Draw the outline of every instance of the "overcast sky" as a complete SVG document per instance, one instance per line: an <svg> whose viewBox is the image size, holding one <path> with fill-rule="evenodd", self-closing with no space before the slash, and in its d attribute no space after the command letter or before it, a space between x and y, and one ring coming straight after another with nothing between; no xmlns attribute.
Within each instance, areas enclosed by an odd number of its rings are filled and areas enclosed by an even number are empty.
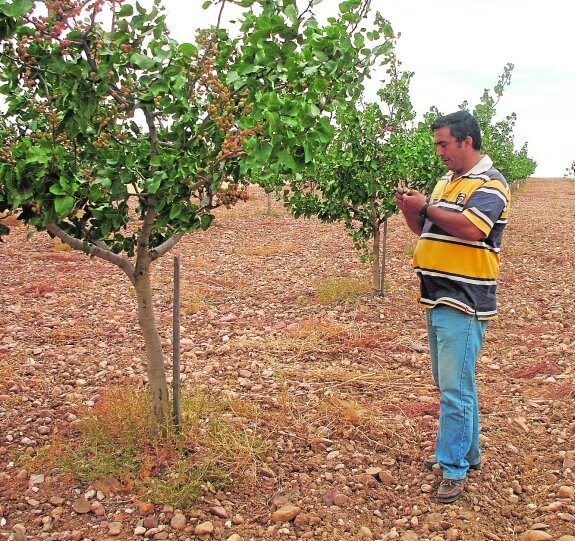
<svg viewBox="0 0 575 541"><path fill-rule="evenodd" d="M514 111L518 117L514 132L517 149L527 142L530 156L539 163L535 175L545 177L561 177L575 159L575 49L574 40L575 2L571 0L444 0L437 2L426 0L375 0L371 3L390 21L395 31L401 33L397 50L403 69L415 72L411 87L411 95L415 110L421 115L434 105L444 113L454 112L465 99L472 107L478 102L485 88L493 88L507 63L514 64L511 85L507 87L497 108L499 119ZM214 11L205 13L202 9L203 0L164 0L172 37L179 41L192 41L195 29L215 22ZM337 0L325 0L315 8L318 15L336 14ZM369 88L374 92L380 77L374 72ZM228 14L232 16L231 5Z"/></svg>

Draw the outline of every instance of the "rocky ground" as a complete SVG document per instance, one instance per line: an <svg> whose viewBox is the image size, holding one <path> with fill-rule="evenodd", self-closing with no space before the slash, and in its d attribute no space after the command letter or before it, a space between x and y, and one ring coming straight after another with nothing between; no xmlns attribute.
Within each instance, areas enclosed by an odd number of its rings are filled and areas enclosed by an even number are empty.
<svg viewBox="0 0 575 541"><path fill-rule="evenodd" d="M87 486L50 468L34 470L23 458L37 455L99 400L105 390L119 385L143 388L146 382L134 295L126 278L110 265L64 249L42 234L26 240L27 229L18 224L0 248L0 426L0 539L74 541L155 539L252 541L269 540L516 540L575 540L575 398L574 351L575 182L560 179L530 179L515 195L504 247L500 291L500 317L491 324L477 371L482 418L483 469L469 474L465 496L452 505L440 505L434 498L439 476L422 468L421 460L433 450L439 398L431 383L423 315L414 300L418 285L409 265L414 239L397 216L390 222L386 295L382 298L363 295L355 302L319 303L318 290L326 280L356 279L369 285L371 276L340 225L290 219L275 202L269 214L265 196L253 187L248 202L218 215L212 229L186 237L172 253L180 256L182 281L182 382L184 393L194 389L211 390L255 406L260 414L250 428L272 445L264 464L223 491L207 492L193 509L178 510L125 490L117 480L105 479ZM172 255L156 263L154 277L158 324L170 352Z"/></svg>

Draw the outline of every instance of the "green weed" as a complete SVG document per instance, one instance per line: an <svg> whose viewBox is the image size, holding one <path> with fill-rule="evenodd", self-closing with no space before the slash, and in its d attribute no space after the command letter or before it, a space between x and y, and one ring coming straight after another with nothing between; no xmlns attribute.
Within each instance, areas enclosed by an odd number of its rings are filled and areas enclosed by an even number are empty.
<svg viewBox="0 0 575 541"><path fill-rule="evenodd" d="M328 279L324 280L318 285L317 290L318 299L321 304L330 304L343 301L350 302L354 302L361 296L371 291L370 285L366 280L354 278L337 278L333 279Z"/></svg>

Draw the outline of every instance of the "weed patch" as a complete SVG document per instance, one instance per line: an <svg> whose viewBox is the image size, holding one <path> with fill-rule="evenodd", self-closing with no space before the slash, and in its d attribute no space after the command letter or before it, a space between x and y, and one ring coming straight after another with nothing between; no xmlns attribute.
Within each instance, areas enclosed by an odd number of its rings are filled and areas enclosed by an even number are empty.
<svg viewBox="0 0 575 541"><path fill-rule="evenodd" d="M160 502L184 509L190 508L204 491L226 486L233 482L249 481L254 478L257 467L271 449L271 445L259 435L257 420L237 416L234 411L254 413L258 410L233 400L209 395L199 392L191 396L182 397L182 428L178 434L169 426L167 438L153 438L150 396L127 387L105 394L91 412L87 414L77 426L79 432L66 440L62 437L53 441L49 448L31 460L49 464L62 473L69 474L87 484L106 478L116 478L126 489L143 494L152 502Z"/></svg>
<svg viewBox="0 0 575 541"><path fill-rule="evenodd" d="M324 280L318 285L317 290L318 299L320 303L325 305L344 301L347 302L356 302L361 296L371 292L370 285L364 279L344 278L337 279L328 279Z"/></svg>

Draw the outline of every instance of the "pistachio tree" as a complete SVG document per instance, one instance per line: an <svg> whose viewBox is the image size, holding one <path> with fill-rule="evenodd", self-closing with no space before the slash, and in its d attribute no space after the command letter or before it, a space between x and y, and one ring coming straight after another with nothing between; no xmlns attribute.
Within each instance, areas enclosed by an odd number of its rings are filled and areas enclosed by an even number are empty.
<svg viewBox="0 0 575 541"><path fill-rule="evenodd" d="M414 123L415 116L409 94L409 84L413 73L402 70L395 51L397 38L389 21L378 15L375 20L376 24L375 35L384 37L385 45L381 61L385 69L386 78L377 94L379 101L367 103L343 103L338 105L334 115L337 133L324 155L316 157L312 169L304 175L296 175L289 180L289 188L283 192L285 204L295 216L316 216L324 222L342 221L363 257L372 261L372 288L374 292L383 293L388 218L398 211L394 199L396 185L407 182L411 187L424 190L440 176L441 163L435 155L432 135L426 122ZM310 178L313 182L313 189L309 189Z"/></svg>
<svg viewBox="0 0 575 541"><path fill-rule="evenodd" d="M514 130L517 119L516 113L511 113L501 120L496 119L497 107L506 87L510 85L514 65L510 63L505 66L493 89L485 89L479 101L473 109L473 113L480 125L483 137L482 150L492 158L497 167L511 183L529 177L535 170L537 164L535 160L529 157L527 143L523 144L519 150L515 149ZM467 108L467 101L461 106Z"/></svg>
<svg viewBox="0 0 575 541"><path fill-rule="evenodd" d="M0 119L0 217L12 213L29 226L44 231L92 257L98 257L122 269L136 292L139 322L144 339L154 418L162 422L169 414L169 399L162 346L153 310L151 264L170 251L185 234L210 227L216 205L231 205L242 194L239 183L253 169L263 178L276 178L283 173L296 174L322 151L335 133L328 114L344 103L353 103L362 92L362 82L375 60L383 51L381 43L358 24L368 15L369 0L345 0L336 12L321 25L314 14L318 0L299 5L295 0L221 0L212 2L219 9L215 23L181 44L171 38L160 0L154 0L149 8L128 0L0 0L0 91L3 110ZM233 33L219 25L225 5L232 3L242 11ZM0 234L7 235L8 227L0 222Z"/></svg>

